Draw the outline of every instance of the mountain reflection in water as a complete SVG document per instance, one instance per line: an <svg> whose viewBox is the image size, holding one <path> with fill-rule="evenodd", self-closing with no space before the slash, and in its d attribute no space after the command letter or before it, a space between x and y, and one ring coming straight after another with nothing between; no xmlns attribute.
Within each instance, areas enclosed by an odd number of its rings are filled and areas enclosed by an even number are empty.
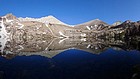
<svg viewBox="0 0 140 79"><path fill-rule="evenodd" d="M128 41L129 40L122 40L111 38L113 39L98 39L84 38L80 39L72 38L64 38L56 39L48 38L47 40L45 39L35 39L25 40L21 39L17 40L3 40L1 41L1 45L0 70L0 79L139 79L140 69L140 41L138 40L132 39Z"/></svg>
<svg viewBox="0 0 140 79"><path fill-rule="evenodd" d="M131 41L125 40L120 40L112 38L113 39L100 39L84 38L80 39L72 38L59 38L61 39L56 38L52 39L53 38L50 38L46 39L32 39L26 40L22 39L16 40L9 40L11 41L5 40L5 43L3 43L4 40L1 41L1 56L8 58L12 58L18 55L18 56L22 56L24 55L28 56L33 55L38 55L45 56L51 58L60 53L67 50L73 49L82 50L91 53L95 54L99 54L108 49L108 48L112 48L116 50L124 50L128 51L133 50L140 50L140 41L132 40Z"/></svg>

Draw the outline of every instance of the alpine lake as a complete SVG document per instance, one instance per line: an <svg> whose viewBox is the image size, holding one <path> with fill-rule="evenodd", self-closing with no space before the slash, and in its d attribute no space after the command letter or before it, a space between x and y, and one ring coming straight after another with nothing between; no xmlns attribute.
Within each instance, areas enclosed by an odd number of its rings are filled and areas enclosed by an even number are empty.
<svg viewBox="0 0 140 79"><path fill-rule="evenodd" d="M139 38L135 39L124 39L122 40L113 38L107 39L101 39L83 38L79 39L75 38L48 38L47 40L42 39L22 40L23 39L15 40L7 40L2 39L0 45L1 52L0 55L0 79L140 79L140 40Z"/></svg>

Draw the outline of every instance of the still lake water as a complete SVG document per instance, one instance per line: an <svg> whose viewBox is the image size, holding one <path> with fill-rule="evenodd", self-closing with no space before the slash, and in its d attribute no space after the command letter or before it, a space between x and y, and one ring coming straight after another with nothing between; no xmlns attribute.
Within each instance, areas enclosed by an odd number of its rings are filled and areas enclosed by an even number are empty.
<svg viewBox="0 0 140 79"><path fill-rule="evenodd" d="M1 42L1 46L0 67L0 79L140 79L140 41L132 40L131 41L111 39L106 40L100 39L89 39L85 38L81 39L69 39L65 38L67 39L52 39L44 40L40 39L28 40L16 40L6 41L5 43Z"/></svg>

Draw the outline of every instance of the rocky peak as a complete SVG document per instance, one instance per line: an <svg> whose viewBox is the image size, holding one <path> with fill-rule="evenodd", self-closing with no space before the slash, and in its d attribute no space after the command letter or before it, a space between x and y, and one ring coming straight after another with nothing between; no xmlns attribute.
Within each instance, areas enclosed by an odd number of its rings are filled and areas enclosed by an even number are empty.
<svg viewBox="0 0 140 79"><path fill-rule="evenodd" d="M17 18L21 21L36 21L48 24L48 23L57 24L68 25L64 23L59 20L53 16L52 15L48 15L50 16L47 16L39 18L28 18L30 17L22 18L23 17Z"/></svg>
<svg viewBox="0 0 140 79"><path fill-rule="evenodd" d="M133 21L129 20L127 20L123 23L131 23Z"/></svg>
<svg viewBox="0 0 140 79"><path fill-rule="evenodd" d="M47 18L51 18L56 19L54 16L50 15L48 16L47 17Z"/></svg>
<svg viewBox="0 0 140 79"><path fill-rule="evenodd" d="M17 19L16 16L15 16L11 13L7 14L4 16L9 20L13 20Z"/></svg>
<svg viewBox="0 0 140 79"><path fill-rule="evenodd" d="M117 21L111 25L115 26L119 26L118 25L122 24L122 21Z"/></svg>
<svg viewBox="0 0 140 79"><path fill-rule="evenodd" d="M99 19L94 19L96 20L92 20L95 21L102 21Z"/></svg>
<svg viewBox="0 0 140 79"><path fill-rule="evenodd" d="M39 22L48 23L56 24L69 25L62 22L53 16L52 15L48 15L50 16L43 17L37 20L41 21Z"/></svg>
<svg viewBox="0 0 140 79"><path fill-rule="evenodd" d="M92 20L88 22L81 24L75 26L75 28L85 30L97 30L95 31L99 30L102 30L107 28L107 26L110 26L108 24L98 19L94 19L96 20Z"/></svg>
<svg viewBox="0 0 140 79"><path fill-rule="evenodd" d="M108 24L98 19L94 19L96 20L92 20L88 22L81 24L75 26L91 26L98 25L102 25L107 26Z"/></svg>

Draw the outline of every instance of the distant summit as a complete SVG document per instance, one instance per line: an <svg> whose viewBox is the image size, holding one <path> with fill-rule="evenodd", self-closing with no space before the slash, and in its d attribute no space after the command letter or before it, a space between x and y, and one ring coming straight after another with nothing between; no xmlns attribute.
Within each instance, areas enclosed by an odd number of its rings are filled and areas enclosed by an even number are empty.
<svg viewBox="0 0 140 79"><path fill-rule="evenodd" d="M111 25L113 26L117 26L123 23L121 22L123 21L116 21L116 22Z"/></svg>
<svg viewBox="0 0 140 79"><path fill-rule="evenodd" d="M86 29L91 30L99 30L103 27L106 26L110 26L108 24L98 19L94 19L96 20L92 20L88 22L81 24L76 25L75 28L83 29L86 30Z"/></svg>
<svg viewBox="0 0 140 79"><path fill-rule="evenodd" d="M36 21L48 24L51 23L52 24L56 24L69 25L62 22L53 16L51 15L48 16L40 18L29 18L31 17L21 18L23 17L17 18L21 21Z"/></svg>
<svg viewBox="0 0 140 79"><path fill-rule="evenodd" d="M6 20L16 20L18 18L11 13L8 13L10 14L6 14L6 15L2 17L6 18Z"/></svg>
<svg viewBox="0 0 140 79"><path fill-rule="evenodd" d="M76 26L83 25L100 25L98 24L108 25L108 24L98 19L94 19L96 20L92 20L88 22L81 24L80 24Z"/></svg>

